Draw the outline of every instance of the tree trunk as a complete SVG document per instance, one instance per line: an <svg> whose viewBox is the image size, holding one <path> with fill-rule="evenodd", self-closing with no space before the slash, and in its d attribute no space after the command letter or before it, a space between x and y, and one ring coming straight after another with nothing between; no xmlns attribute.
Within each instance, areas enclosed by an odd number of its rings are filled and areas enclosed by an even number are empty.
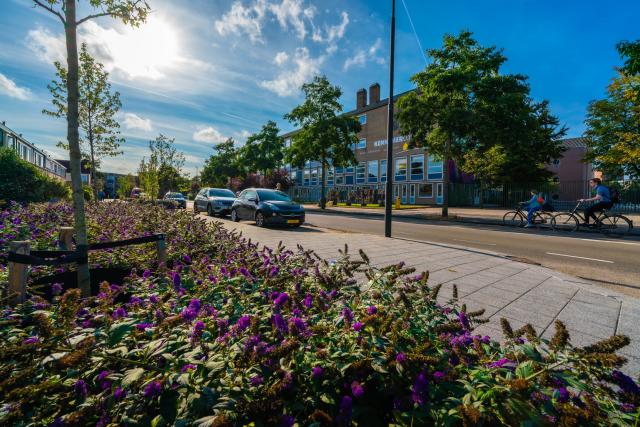
<svg viewBox="0 0 640 427"><path fill-rule="evenodd" d="M322 166L321 173L321 189L320 208L325 210L326 204L326 157L324 156L322 157L321 168Z"/></svg>
<svg viewBox="0 0 640 427"><path fill-rule="evenodd" d="M88 140L90 148L90 163L91 187L92 189L94 202L98 202L98 193L96 179L95 157L94 144L94 139L92 126L91 115L91 110L88 113L88 127L89 129Z"/></svg>
<svg viewBox="0 0 640 427"><path fill-rule="evenodd" d="M450 150L451 144L451 136L446 140L445 153L443 164L443 194L442 217L448 217L449 197L449 183L450 185L449 170Z"/></svg>
<svg viewBox="0 0 640 427"><path fill-rule="evenodd" d="M76 250L82 255L88 255L88 247L83 188L81 176L81 153L79 143L78 92L78 58L76 28L76 0L65 0L65 15L66 21L65 30L67 53L67 67L68 71L67 82L67 136L69 147L70 169L74 210L74 227L76 238ZM90 277L88 261L78 263L78 285L84 298L90 296Z"/></svg>

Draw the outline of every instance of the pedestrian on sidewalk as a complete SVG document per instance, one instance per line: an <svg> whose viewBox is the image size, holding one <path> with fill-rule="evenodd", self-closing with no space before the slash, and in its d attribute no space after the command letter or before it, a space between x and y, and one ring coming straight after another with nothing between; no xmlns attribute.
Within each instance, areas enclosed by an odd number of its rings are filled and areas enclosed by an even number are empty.
<svg viewBox="0 0 640 427"><path fill-rule="evenodd" d="M545 201L541 194L540 195L536 189L532 189L530 193L532 197L526 202L521 202L521 204L524 208L526 206L528 211L526 228L530 228L534 227L533 219L535 212L540 210L544 204Z"/></svg>

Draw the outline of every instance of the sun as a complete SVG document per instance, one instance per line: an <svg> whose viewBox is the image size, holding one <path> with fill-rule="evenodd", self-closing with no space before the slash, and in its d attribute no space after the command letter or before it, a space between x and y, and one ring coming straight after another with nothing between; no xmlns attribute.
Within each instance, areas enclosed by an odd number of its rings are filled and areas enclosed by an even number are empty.
<svg viewBox="0 0 640 427"><path fill-rule="evenodd" d="M121 33L114 34L110 44L111 52L116 67L128 74L131 78L142 77L158 79L164 76L163 71L173 66L179 58L179 50L177 33L171 24L159 17L152 17L146 22L137 27L128 27Z"/></svg>

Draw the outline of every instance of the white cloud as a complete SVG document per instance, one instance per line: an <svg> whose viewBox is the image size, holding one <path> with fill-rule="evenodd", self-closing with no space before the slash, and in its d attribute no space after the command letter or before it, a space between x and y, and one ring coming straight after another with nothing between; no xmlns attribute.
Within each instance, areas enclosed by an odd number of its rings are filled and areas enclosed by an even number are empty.
<svg viewBox="0 0 640 427"><path fill-rule="evenodd" d="M263 42L262 37L262 22L264 18L266 10L266 5L265 0L258 0L251 6L245 7L239 0L232 4L231 9L218 20L215 21L214 26L220 35L224 36L231 33L236 34L246 33L253 43L259 42Z"/></svg>
<svg viewBox="0 0 640 427"><path fill-rule="evenodd" d="M284 64L289 58L289 56L286 52L282 51L277 53L274 59L274 63L280 66Z"/></svg>
<svg viewBox="0 0 640 427"><path fill-rule="evenodd" d="M202 128L193 133L193 139L198 142L215 143L220 143L226 141L227 137L223 136L220 131L211 126Z"/></svg>
<svg viewBox="0 0 640 427"><path fill-rule="evenodd" d="M38 58L45 62L52 63L56 61L62 62L66 60L66 46L63 33L57 36L52 34L48 29L40 28L28 31L26 41L28 48L34 52Z"/></svg>
<svg viewBox="0 0 640 427"><path fill-rule="evenodd" d="M31 91L27 88L19 87L15 82L4 75L5 74L0 73L0 93L4 94L10 97L16 98L22 100L28 100L31 96Z"/></svg>
<svg viewBox="0 0 640 427"><path fill-rule="evenodd" d="M282 97L295 95L302 85L309 80L315 75L319 73L319 66L324 62L324 57L312 58L309 54L307 47L297 48L293 61L295 64L295 68L286 70L280 73L275 79L271 80L261 81L260 86L277 94Z"/></svg>
<svg viewBox="0 0 640 427"><path fill-rule="evenodd" d="M382 47L382 41L379 37L373 45L366 50L361 49L357 50L354 56L346 59L343 68L345 71L352 67L361 67L365 65L368 61L373 61L380 65L385 64L386 60L378 54L378 53Z"/></svg>
<svg viewBox="0 0 640 427"><path fill-rule="evenodd" d="M311 7L304 7L303 0L282 0L280 4L276 3L269 4L269 9L276 17L280 25L283 29L287 29L290 24L293 27L300 39L304 39L307 32L306 26L304 22L305 18L308 20L312 20L315 14L315 8Z"/></svg>
<svg viewBox="0 0 640 427"><path fill-rule="evenodd" d="M342 39L345 36L346 28L350 21L348 13L345 11L341 11L341 21L339 24L331 26L325 28L325 36L322 35L322 31L318 28L315 28L312 37L313 41L318 42L325 42L331 44L338 40Z"/></svg>
<svg viewBox="0 0 640 427"><path fill-rule="evenodd" d="M123 119L124 124L127 129L137 129L149 132L153 130L152 120L143 118L133 113L125 113Z"/></svg>

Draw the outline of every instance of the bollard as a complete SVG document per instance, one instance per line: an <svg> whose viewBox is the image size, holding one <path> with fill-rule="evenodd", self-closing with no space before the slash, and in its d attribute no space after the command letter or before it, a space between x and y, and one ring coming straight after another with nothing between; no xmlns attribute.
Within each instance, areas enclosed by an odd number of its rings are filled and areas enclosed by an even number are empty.
<svg viewBox="0 0 640 427"><path fill-rule="evenodd" d="M26 294L26 284L28 276L28 265L12 262L8 262L9 276L8 294L10 305L16 305L24 302ZM17 254L28 255L30 254L30 241L13 241L15 242L10 242L9 251Z"/></svg>
<svg viewBox="0 0 640 427"><path fill-rule="evenodd" d="M72 250L73 244L74 227L61 227L59 233L58 245L61 250Z"/></svg>
<svg viewBox="0 0 640 427"><path fill-rule="evenodd" d="M166 243L165 236L163 235L161 240L157 240L157 251L158 265L163 267L166 263Z"/></svg>
<svg viewBox="0 0 640 427"><path fill-rule="evenodd" d="M395 205L395 209L400 209L401 205L401 201L400 197L397 197L396 200Z"/></svg>

